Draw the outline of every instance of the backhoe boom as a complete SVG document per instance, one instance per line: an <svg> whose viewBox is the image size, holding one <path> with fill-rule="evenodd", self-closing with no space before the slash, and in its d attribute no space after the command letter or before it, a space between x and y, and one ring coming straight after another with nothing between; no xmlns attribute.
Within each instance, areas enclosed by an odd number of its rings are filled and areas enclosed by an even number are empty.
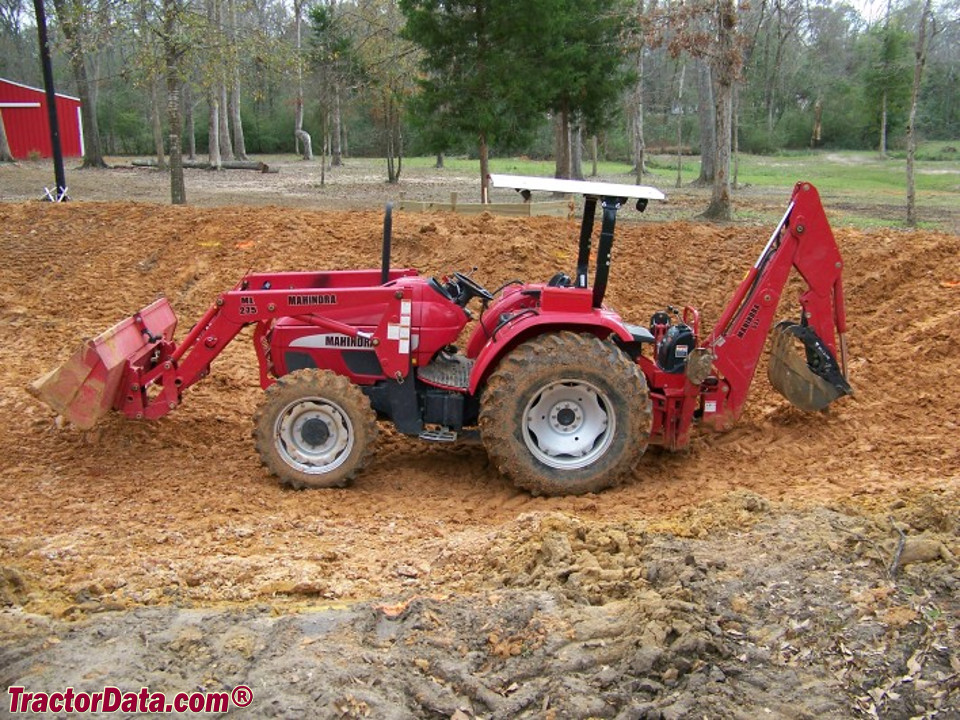
<svg viewBox="0 0 960 720"><path fill-rule="evenodd" d="M838 394L847 394L851 392L845 380L845 341L846 323L842 283L842 260L816 190L810 183L797 183L786 212L757 261L741 283L704 345L713 355L719 382L704 395L703 423L716 429L727 429L739 418L791 269L795 268L808 286L799 299L802 310L799 326L777 327L783 332L790 332L792 327L807 328L803 333L809 361L813 352L823 354L823 362L837 364L835 359L839 350L841 361L831 377L832 384L846 386Z"/></svg>

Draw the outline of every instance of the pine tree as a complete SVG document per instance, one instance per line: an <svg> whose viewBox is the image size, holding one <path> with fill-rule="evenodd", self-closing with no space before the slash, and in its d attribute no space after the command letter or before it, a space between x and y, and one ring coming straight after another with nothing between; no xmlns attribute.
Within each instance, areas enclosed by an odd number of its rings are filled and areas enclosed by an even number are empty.
<svg viewBox="0 0 960 720"><path fill-rule="evenodd" d="M559 120L560 130L556 137L564 146L557 148L557 177L570 177L572 152L569 143L580 120L588 133L595 133L609 126L619 107L618 99L633 80L625 65L624 22L630 12L623 0L546 0L542 6L543 29L537 35L542 48L538 74L546 85L549 108Z"/></svg>
<svg viewBox="0 0 960 720"><path fill-rule="evenodd" d="M401 8L407 19L405 35L423 48L421 91L413 109L423 122L439 126L434 138L475 138L478 144L481 178L481 200L486 203L489 197L489 151L492 144L510 142L529 133L547 101L548 84L543 81L542 29L555 0L531 0L521 3L504 0L401 0Z"/></svg>

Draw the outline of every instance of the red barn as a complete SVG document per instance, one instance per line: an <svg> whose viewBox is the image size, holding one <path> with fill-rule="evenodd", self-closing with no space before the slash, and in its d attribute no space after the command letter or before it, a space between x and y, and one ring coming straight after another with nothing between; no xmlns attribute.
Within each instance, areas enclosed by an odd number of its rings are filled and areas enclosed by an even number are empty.
<svg viewBox="0 0 960 720"><path fill-rule="evenodd" d="M24 85L0 78L0 109L12 155L17 159L28 159L33 152L44 158L52 156L46 95L44 90ZM78 157L84 155L80 99L57 93L56 100L62 152L65 157Z"/></svg>

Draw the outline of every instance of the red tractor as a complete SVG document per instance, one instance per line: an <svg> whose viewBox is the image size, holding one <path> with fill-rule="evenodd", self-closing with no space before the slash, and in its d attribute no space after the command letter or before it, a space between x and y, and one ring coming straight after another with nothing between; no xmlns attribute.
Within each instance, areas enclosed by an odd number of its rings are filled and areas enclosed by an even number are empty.
<svg viewBox="0 0 960 720"><path fill-rule="evenodd" d="M249 274L220 296L180 342L174 342L175 314L162 298L84 345L74 357L33 384L32 391L74 424L86 429L113 408L135 419L156 419L178 406L186 389L210 373L211 364L244 327L251 325L264 395L254 417L256 447L265 466L285 483L298 488L343 486L369 460L380 420L392 422L398 431L430 441L450 442L477 428L491 459L514 483L537 495L594 493L622 482L651 443L675 450L687 445L694 422L714 429L728 429L739 418L791 267L806 281L799 321L776 325L769 366L771 383L795 405L813 411L852 391L846 379L841 257L814 186L798 182L782 220L708 336L700 337L700 314L692 307L655 312L648 326L629 324L604 303L618 211L630 200L640 209L664 194L650 187L493 175L494 186L585 195L575 276L559 272L544 283L510 283L492 292L460 271L443 280L390 266L390 211L385 220L382 268L364 270ZM455 344L472 315L467 306L477 298L483 307L475 327L462 349ZM597 205L602 211L593 286L587 280Z"/></svg>

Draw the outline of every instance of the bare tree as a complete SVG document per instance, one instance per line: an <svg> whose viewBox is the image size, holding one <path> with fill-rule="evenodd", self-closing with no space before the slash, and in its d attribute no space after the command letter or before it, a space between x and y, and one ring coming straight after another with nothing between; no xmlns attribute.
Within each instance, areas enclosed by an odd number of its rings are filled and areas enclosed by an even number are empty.
<svg viewBox="0 0 960 720"><path fill-rule="evenodd" d="M712 74L710 65L705 59L701 58L696 61L697 73L698 101L698 117L700 133L700 173L697 179L693 181L693 186L711 186L715 179L716 173L716 110Z"/></svg>
<svg viewBox="0 0 960 720"><path fill-rule="evenodd" d="M644 124L644 96L643 92L644 82L644 52L642 46L637 54L637 68L638 78L635 88L634 94L633 113L631 127L633 144L634 168L636 184L642 184L642 177L646 169L646 150Z"/></svg>
<svg viewBox="0 0 960 720"><path fill-rule="evenodd" d="M87 71L87 60L84 41L85 27L84 17L87 10L82 0L54 0L53 4L66 42L67 53L77 86L77 90L81 103L80 111L82 116L84 147L83 168L98 168L107 167L102 153L94 95Z"/></svg>
<svg viewBox="0 0 960 720"><path fill-rule="evenodd" d="M296 32L296 54L297 84L295 126L294 134L297 141L302 144L302 156L304 160L314 160L311 136L303 128L304 104L303 77L302 34L302 20L303 0L294 0L294 9Z"/></svg>
<svg viewBox="0 0 960 720"><path fill-rule="evenodd" d="M715 71L716 93L715 101L716 113L716 144L717 164L711 201L703 216L711 219L728 220L732 218L731 183L731 151L732 129L733 89L743 62L738 45L737 9L734 0L718 0L715 7L717 53L714 58L713 67Z"/></svg>
<svg viewBox="0 0 960 720"><path fill-rule="evenodd" d="M914 170L916 146L916 111L922 76L927 54L927 29L928 19L931 14L931 0L925 0L919 21L915 54L915 63L909 115L907 130L907 150L906 173L907 189L906 224L911 227L916 226L917 220L916 214L915 183Z"/></svg>
<svg viewBox="0 0 960 720"><path fill-rule="evenodd" d="M228 0L227 19L227 37L229 45L229 70L231 74L229 106L230 120L233 133L233 155L238 160L248 160L247 156L241 114L241 84L237 24L236 0Z"/></svg>
<svg viewBox="0 0 960 720"><path fill-rule="evenodd" d="M220 121L220 93L218 83L209 79L207 90L207 100L209 113L208 120L208 155L210 169L222 170L222 159L220 151L220 139L219 135ZM206 0L207 32L215 37L218 25L216 0Z"/></svg>
<svg viewBox="0 0 960 720"><path fill-rule="evenodd" d="M185 51L184 30L182 26L185 9L183 0L163 0L163 39L167 96L168 131L172 204L186 204L186 196L181 145L182 141L181 89L181 61Z"/></svg>
<svg viewBox="0 0 960 720"><path fill-rule="evenodd" d="M683 117L684 113L683 96L686 66L684 63L680 63L678 71L677 92L677 113L676 138L677 168L675 187L680 188L682 185L682 141Z"/></svg>
<svg viewBox="0 0 960 720"><path fill-rule="evenodd" d="M651 28L649 36L654 43L667 46L674 58L686 53L708 61L712 77L714 98L716 166L710 203L703 216L710 219L727 220L732 217L731 182L731 157L733 90L743 65L742 48L743 41L738 22L738 0L694 0L688 3L667 7L644 19Z"/></svg>
<svg viewBox="0 0 960 720"><path fill-rule="evenodd" d="M331 147L331 165L337 167L342 166L343 162L342 138L343 134L343 129L341 101L341 92L339 84L335 84L333 90L332 124Z"/></svg>

